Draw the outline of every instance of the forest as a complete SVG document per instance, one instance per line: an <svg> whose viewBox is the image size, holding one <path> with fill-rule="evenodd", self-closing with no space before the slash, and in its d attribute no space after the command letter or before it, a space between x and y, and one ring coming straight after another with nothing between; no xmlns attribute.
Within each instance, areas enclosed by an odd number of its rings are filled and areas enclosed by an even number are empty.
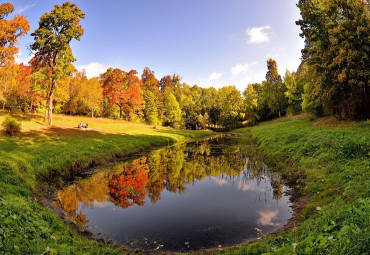
<svg viewBox="0 0 370 255"><path fill-rule="evenodd" d="M147 67L139 74L137 70L122 70L113 66L97 77L88 79L84 71L78 72L72 63L77 60L72 56L71 40L83 40L84 31L80 21L86 16L77 5L67 2L62 5L56 5L52 11L41 16L38 28L31 34L35 42L29 46L34 57L27 64L15 62L15 57L18 51L17 44L18 38L28 33L30 28L26 17L17 14L12 20L6 17L15 10L11 3L5 3L0 5L0 25L2 30L0 48L0 101L2 109L12 112L44 113L50 126L52 122L52 113L121 119L155 125L171 126L176 128L197 129L215 128L230 129L287 115L293 115L305 112L318 116L333 115L340 119L361 120L369 118L370 114L369 69L369 32L369 1L355 0L306 1L302 0L298 3L302 18L295 23L301 28L301 36L305 41L305 47L302 51L302 61L297 70L287 70L283 77L278 73L277 62L271 58L266 61L267 67L265 79L259 83L245 84L246 88L242 93L233 84L216 89L214 87L204 88L200 84L190 85L183 82L180 74L166 75L160 78L155 76L155 71Z"/></svg>

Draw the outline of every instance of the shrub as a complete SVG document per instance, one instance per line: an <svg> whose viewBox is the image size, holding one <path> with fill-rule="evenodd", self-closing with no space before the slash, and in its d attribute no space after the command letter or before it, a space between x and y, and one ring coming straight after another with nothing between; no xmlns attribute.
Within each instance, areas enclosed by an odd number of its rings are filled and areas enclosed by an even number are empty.
<svg viewBox="0 0 370 255"><path fill-rule="evenodd" d="M15 119L9 116L8 115L2 123L2 126L8 134L10 130L10 126L14 125L14 132L20 132L21 128L21 123L19 122Z"/></svg>

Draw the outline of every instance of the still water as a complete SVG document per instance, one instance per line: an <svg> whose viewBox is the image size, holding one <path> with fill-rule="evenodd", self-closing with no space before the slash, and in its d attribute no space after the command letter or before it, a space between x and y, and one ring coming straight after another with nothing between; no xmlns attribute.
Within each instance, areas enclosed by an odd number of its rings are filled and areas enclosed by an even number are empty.
<svg viewBox="0 0 370 255"><path fill-rule="evenodd" d="M240 137L224 135L223 136L157 150L140 158L115 165L108 171L101 171L88 178L79 181L57 193L57 205L65 211L68 217L79 225L91 230L95 235L109 239L116 243L134 248L182 251L233 245L256 237L260 234L274 231L285 224L292 214L289 198L285 193L288 189L282 182L280 175L252 156L245 143Z"/></svg>

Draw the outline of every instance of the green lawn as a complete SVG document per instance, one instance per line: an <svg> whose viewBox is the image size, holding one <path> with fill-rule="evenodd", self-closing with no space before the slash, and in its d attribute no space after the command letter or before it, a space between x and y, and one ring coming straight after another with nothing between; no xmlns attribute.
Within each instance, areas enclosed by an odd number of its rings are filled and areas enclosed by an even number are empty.
<svg viewBox="0 0 370 255"><path fill-rule="evenodd" d="M280 235L267 235L260 240L249 245L229 250L229 254L367 254L370 249L370 203L369 199L370 191L369 175L370 171L370 121L350 124L342 123L334 125L335 121L311 121L307 119L290 120L288 118L278 121L274 121L250 128L239 129L235 131L250 135L258 144L258 151L264 155L266 160L272 162L283 174L289 182L294 183L296 191L310 200L298 216L300 225L282 232Z"/></svg>
<svg viewBox="0 0 370 255"><path fill-rule="evenodd" d="M63 223L59 217L41 206L35 199L50 189L43 190L45 186L40 184L52 180L56 177L65 180L82 173L86 167L124 157L131 153L191 138L200 137L213 134L209 131L187 131L161 127L159 132L151 126L123 121L104 119L96 119L55 115L54 122L56 126L50 128L43 124L41 115L17 115L18 119L22 120L23 132L12 138L2 132L0 138L0 254L118 254L122 249L96 242L80 235L72 228ZM74 128L81 120L89 123L90 130L81 130ZM5 113L0 111L0 123L5 117Z"/></svg>

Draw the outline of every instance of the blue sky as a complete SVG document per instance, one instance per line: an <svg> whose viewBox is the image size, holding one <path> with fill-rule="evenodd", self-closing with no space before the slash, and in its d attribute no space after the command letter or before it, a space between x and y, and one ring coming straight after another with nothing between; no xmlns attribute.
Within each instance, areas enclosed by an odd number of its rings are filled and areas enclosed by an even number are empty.
<svg viewBox="0 0 370 255"><path fill-rule="evenodd" d="M299 28L294 23L300 17L299 10L296 6L297 0L104 0L77 0L73 1L87 14L82 23L85 33L79 42L75 41L71 44L74 56L78 60L73 64L79 69L85 68L89 77L103 73L108 67L117 67L126 71L136 69L140 76L145 66L155 71L158 80L165 75L175 73L180 74L185 82L191 85L197 84L203 87L213 86L217 88L226 85L236 85L242 92L250 83L263 81L266 71L266 61L270 56L277 61L280 75L284 75L286 68L295 72L300 62L300 50L304 47L303 39L299 37ZM38 26L38 22L41 15L52 10L55 4L61 4L65 1L39 0L9 0L15 7L15 14L25 15L30 23L32 33ZM31 56L28 47L34 40L28 35L20 39L20 50L19 61L26 61Z"/></svg>

